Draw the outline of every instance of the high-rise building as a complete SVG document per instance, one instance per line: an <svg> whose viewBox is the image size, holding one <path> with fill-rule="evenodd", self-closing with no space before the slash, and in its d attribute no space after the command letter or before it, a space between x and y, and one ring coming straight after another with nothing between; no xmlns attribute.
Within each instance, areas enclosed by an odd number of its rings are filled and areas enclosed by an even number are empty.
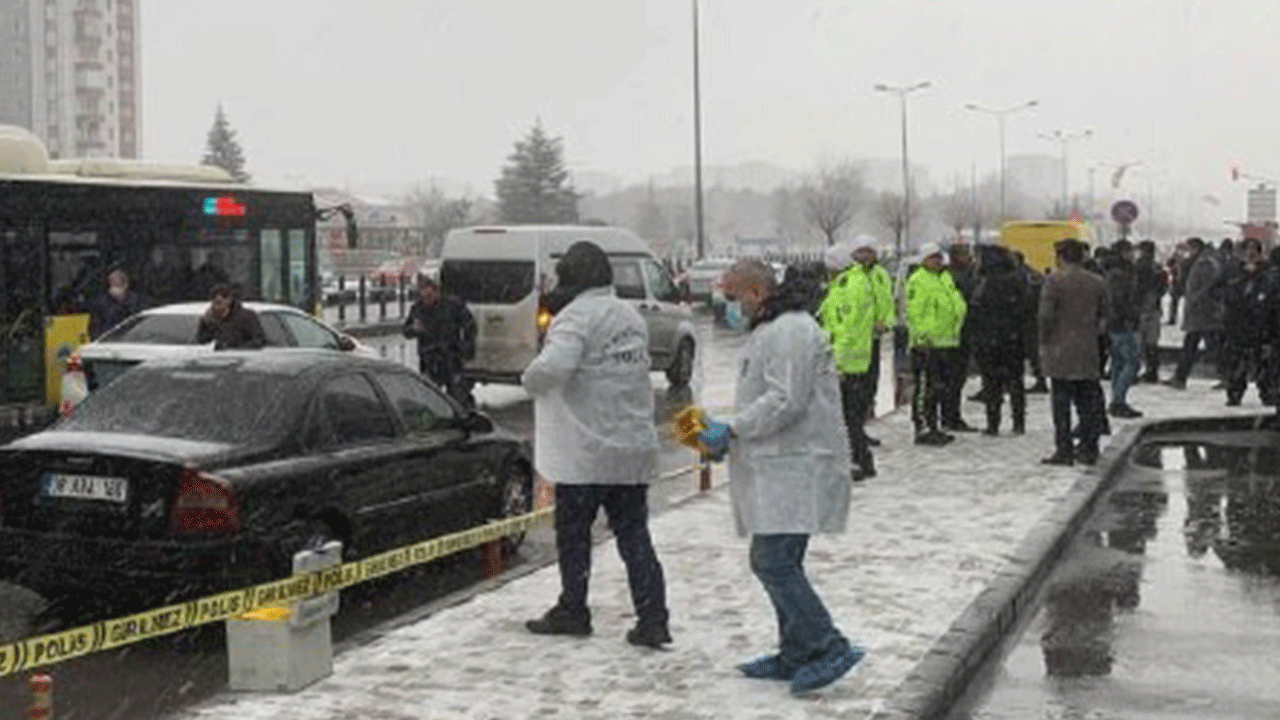
<svg viewBox="0 0 1280 720"><path fill-rule="evenodd" d="M113 156L134 159L140 156L140 101L138 47L140 0L0 0L0 123L24 126L43 139L52 158Z"/></svg>

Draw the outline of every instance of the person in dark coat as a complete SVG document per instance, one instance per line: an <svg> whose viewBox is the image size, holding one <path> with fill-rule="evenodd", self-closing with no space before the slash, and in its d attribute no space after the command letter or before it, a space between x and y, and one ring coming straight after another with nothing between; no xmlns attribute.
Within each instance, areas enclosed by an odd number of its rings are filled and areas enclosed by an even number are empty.
<svg viewBox="0 0 1280 720"><path fill-rule="evenodd" d="M129 277L123 269L113 268L106 275L107 288L105 292L98 296L90 303L89 334L91 340L95 340L104 333L141 309L141 300L137 293L131 290Z"/></svg>
<svg viewBox="0 0 1280 720"><path fill-rule="evenodd" d="M1138 258L1135 268L1140 309L1139 335L1145 369L1139 380L1146 383L1156 383L1159 379L1159 342L1162 316L1161 301L1169 287L1169 281L1166 271L1155 259L1155 243L1149 240L1137 244Z"/></svg>
<svg viewBox="0 0 1280 720"><path fill-rule="evenodd" d="M1185 242L1190 253L1185 289L1183 317L1184 342L1181 355L1174 376L1164 384L1177 389L1185 389L1187 379L1196 361L1200 343L1205 343L1207 351L1215 365L1220 365L1220 340L1223 328L1223 307L1221 285L1223 270L1218 254L1198 237L1192 237Z"/></svg>
<svg viewBox="0 0 1280 720"><path fill-rule="evenodd" d="M1259 239L1249 238L1242 242L1241 247L1243 258L1229 274L1224 293L1224 336L1223 361L1228 406L1240 406L1250 378L1254 379L1261 397L1268 399L1270 380L1264 352L1270 340L1271 326L1275 321L1267 317L1274 307L1275 301L1271 294L1275 292Z"/></svg>
<svg viewBox="0 0 1280 720"><path fill-rule="evenodd" d="M214 350L248 349L260 349L266 345L266 338L257 314L243 305L231 287L225 284L220 284L213 287L210 292L210 307L200 321L197 334L197 344L214 343Z"/></svg>
<svg viewBox="0 0 1280 720"><path fill-rule="evenodd" d="M1086 257L1086 246L1076 239L1058 241L1055 247L1060 268L1045 279L1039 311L1039 343L1044 371L1051 380L1051 397L1055 435L1055 453L1042 462L1053 465L1092 464L1097 461L1105 402L1099 381L1098 330L1106 316L1107 292L1105 280L1082 267ZM1080 421L1079 444L1074 445L1071 421L1071 411L1073 404Z"/></svg>
<svg viewBox="0 0 1280 720"><path fill-rule="evenodd" d="M1177 322L1179 304L1185 292L1186 262L1182 248L1178 248L1175 252L1166 262L1166 272L1169 278L1170 310L1167 325L1176 326Z"/></svg>
<svg viewBox="0 0 1280 720"><path fill-rule="evenodd" d="M1030 291L1010 252L1003 247L988 245L980 247L976 283L967 314L974 357L983 374L983 397L986 407L986 435L998 435L1003 399L1007 392L1010 399L1012 433L1020 435L1025 433L1026 395L1023 381L1027 327L1025 319L1031 302Z"/></svg>
<svg viewBox="0 0 1280 720"><path fill-rule="evenodd" d="M1106 323L1111 362L1111 403L1108 409L1110 415L1122 418L1137 418L1143 415L1128 404L1128 391L1137 377L1140 364L1138 332L1140 325L1142 305L1138 290L1137 273L1134 261L1132 243L1122 239L1113 244L1106 276L1109 301Z"/></svg>
<svg viewBox="0 0 1280 720"><path fill-rule="evenodd" d="M975 432L976 428L969 425L961 416L961 403L965 383L968 377L970 363L973 358L970 326L966 315L966 322L962 325L959 346L950 355L949 360L953 365L948 373L952 381L945 389L947 395L942 404L943 412L942 425L945 430L953 432ZM948 256L950 260L948 270L965 303L969 302L977 283L977 277L970 248L967 244L956 243L950 246ZM980 390L979 397L985 394Z"/></svg>
<svg viewBox="0 0 1280 720"><path fill-rule="evenodd" d="M1032 387L1027 389L1027 393L1038 393L1045 394L1049 392L1041 365L1038 344L1038 311L1041 290L1045 276L1028 264L1023 253L1015 252L1020 274L1028 287L1029 301L1026 312L1024 337L1026 342L1024 353L1029 362L1035 382Z"/></svg>
<svg viewBox="0 0 1280 720"><path fill-rule="evenodd" d="M477 329L473 315L461 299L444 294L435 280L425 276L418 279L419 298L412 306L403 326L403 337L417 340L420 372L468 408L474 407L470 384L462 375L464 363L474 357Z"/></svg>

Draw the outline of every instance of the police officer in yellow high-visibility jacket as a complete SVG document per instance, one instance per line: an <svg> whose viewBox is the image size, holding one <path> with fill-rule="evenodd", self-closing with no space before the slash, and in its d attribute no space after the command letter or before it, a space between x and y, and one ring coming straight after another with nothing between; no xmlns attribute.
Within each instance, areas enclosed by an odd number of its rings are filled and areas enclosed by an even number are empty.
<svg viewBox="0 0 1280 720"><path fill-rule="evenodd" d="M852 479L856 482L875 475L874 462L864 427L869 411L867 403L874 393L868 391L874 334L878 322L874 283L864 264L869 253L874 253L874 247L856 246L853 254L854 264L833 281L819 311L821 322L831 338L832 349L840 379L842 406L848 433L853 470Z"/></svg>
<svg viewBox="0 0 1280 720"><path fill-rule="evenodd" d="M881 370L881 337L893 328L896 314L893 280L884 266L878 262L875 237L861 236L855 241L855 246L867 249L859 263L868 271L872 284L876 321L874 329L869 382L866 384L868 420L875 418L875 403ZM868 437L869 444L873 447L880 445L878 440Z"/></svg>
<svg viewBox="0 0 1280 720"><path fill-rule="evenodd" d="M957 403L956 395L948 390L962 378L953 377L956 373L955 354L959 352L961 330L968 307L945 267L944 251L936 244L930 243L921 248L921 266L907 280L907 316L915 387L912 417L916 432L915 443L925 445L945 445L954 439L952 435L939 431L938 424L940 403ZM959 407L944 407L941 412L944 417L958 416Z"/></svg>

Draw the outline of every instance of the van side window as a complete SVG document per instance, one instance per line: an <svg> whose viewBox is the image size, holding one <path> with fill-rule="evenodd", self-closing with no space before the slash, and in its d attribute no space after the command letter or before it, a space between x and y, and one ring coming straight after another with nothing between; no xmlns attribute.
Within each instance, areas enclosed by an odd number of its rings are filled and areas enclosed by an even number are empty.
<svg viewBox="0 0 1280 720"><path fill-rule="evenodd" d="M635 260L615 260L611 260L614 277L614 284L617 295L621 299L644 300L646 297L644 280L639 262Z"/></svg>

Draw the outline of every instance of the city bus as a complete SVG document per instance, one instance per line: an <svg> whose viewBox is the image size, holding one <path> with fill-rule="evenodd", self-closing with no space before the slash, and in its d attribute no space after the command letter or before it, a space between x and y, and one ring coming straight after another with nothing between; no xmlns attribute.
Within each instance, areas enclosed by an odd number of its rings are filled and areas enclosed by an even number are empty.
<svg viewBox="0 0 1280 720"><path fill-rule="evenodd" d="M116 268L124 270L146 306L207 299L210 285L227 282L247 299L284 303L315 313L319 302L315 238L317 210L309 192L270 190L235 182L225 171L205 166L164 166L112 159L49 160L41 142L25 130L0 126L0 411L35 405L57 408L65 358L87 340L89 302L105 290L105 273Z"/></svg>
<svg viewBox="0 0 1280 720"><path fill-rule="evenodd" d="M1074 238L1092 245L1093 239L1092 229L1088 224L1069 220L1065 221L1043 220L1045 221L1017 221L1004 223L1000 230L1000 245L1023 254L1029 267L1039 272L1046 272L1054 268L1056 263L1055 243L1063 239Z"/></svg>

